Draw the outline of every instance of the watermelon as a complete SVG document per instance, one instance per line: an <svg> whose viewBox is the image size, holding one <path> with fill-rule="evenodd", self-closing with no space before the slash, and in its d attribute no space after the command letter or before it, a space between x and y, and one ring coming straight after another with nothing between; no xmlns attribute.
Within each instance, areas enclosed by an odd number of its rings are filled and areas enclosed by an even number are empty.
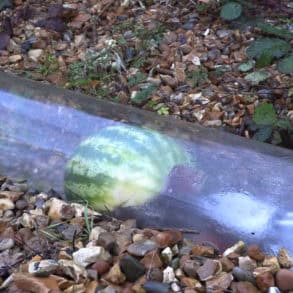
<svg viewBox="0 0 293 293"><path fill-rule="evenodd" d="M95 135L87 138L79 145L66 165L64 182L65 192L68 199L73 201L82 200L87 203L96 210L113 209L119 206L132 206L141 205L160 193L166 184L169 174L174 167L178 165L185 165L191 162L190 156L183 147L176 142L173 138L166 136L152 130L122 124L105 127Z"/></svg>

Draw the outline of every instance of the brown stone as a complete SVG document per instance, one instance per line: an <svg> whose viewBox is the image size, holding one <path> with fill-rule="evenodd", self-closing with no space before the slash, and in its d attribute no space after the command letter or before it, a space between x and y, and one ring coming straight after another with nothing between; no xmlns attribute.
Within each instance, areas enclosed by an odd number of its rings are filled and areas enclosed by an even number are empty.
<svg viewBox="0 0 293 293"><path fill-rule="evenodd" d="M253 272L254 270L257 266L257 265L256 261L248 256L242 256L244 257L239 257L238 262L239 260L239 266L242 270L246 271Z"/></svg>
<svg viewBox="0 0 293 293"><path fill-rule="evenodd" d="M216 292L216 290L219 290L219 292L223 292L228 289L228 288L233 280L233 278L232 273L227 273L223 272L218 275L214 277L206 282L206 288L207 292L210 292L212 289L212 292Z"/></svg>
<svg viewBox="0 0 293 293"><path fill-rule="evenodd" d="M219 262L214 260L208 259L207 259L203 265L197 269L197 273L201 281L205 281L211 279L216 273L219 268Z"/></svg>
<svg viewBox="0 0 293 293"><path fill-rule="evenodd" d="M113 251L116 245L116 241L112 233L108 232L101 232L98 238L97 245L104 247L107 250L111 252Z"/></svg>
<svg viewBox="0 0 293 293"><path fill-rule="evenodd" d="M222 266L222 270L226 272L229 272L233 270L234 266L233 262L226 257L222 257L222 258L218 260L221 262Z"/></svg>
<svg viewBox="0 0 293 293"><path fill-rule="evenodd" d="M278 271L276 275L276 281L278 288L282 291L284 291L293 290L293 271L291 271L287 269L282 269Z"/></svg>
<svg viewBox="0 0 293 293"><path fill-rule="evenodd" d="M198 256L202 256L213 257L215 255L215 251L213 247L200 245L195 245L192 249L191 251L192 255Z"/></svg>
<svg viewBox="0 0 293 293"><path fill-rule="evenodd" d="M125 275L121 272L120 267L118 263L116 263L107 274L104 278L108 281L114 284L120 284L124 283L126 279Z"/></svg>
<svg viewBox="0 0 293 293"><path fill-rule="evenodd" d="M98 282L96 281L91 281L91 282L87 284L86 289L86 293L95 293L96 291L97 286L98 288Z"/></svg>
<svg viewBox="0 0 293 293"><path fill-rule="evenodd" d="M177 88L176 87L178 84L177 80L174 78L170 76L166 75L160 75L161 78L163 82L164 83L168 85L173 88Z"/></svg>
<svg viewBox="0 0 293 293"><path fill-rule="evenodd" d="M196 260L186 259L186 261L184 262L181 261L182 265L182 269L186 275L190 277L195 278L197 277L197 270L199 269L200 265Z"/></svg>
<svg viewBox="0 0 293 293"><path fill-rule="evenodd" d="M185 278L182 278L180 282L182 286L195 289L202 289L203 286L202 285L199 281L193 278L183 277Z"/></svg>
<svg viewBox="0 0 293 293"><path fill-rule="evenodd" d="M171 247L178 243L178 242L182 241L183 237L182 233L179 231L175 230L171 230L169 231L159 232L154 238L155 242L162 248L169 247L167 246Z"/></svg>
<svg viewBox="0 0 293 293"><path fill-rule="evenodd" d="M273 275L269 272L264 272L266 273L261 274L256 277L256 282L257 286L261 291L262 292L267 292L267 290L275 285L275 283Z"/></svg>
<svg viewBox="0 0 293 293"><path fill-rule="evenodd" d="M160 269L156 268L154 268L150 269L147 273L147 279L151 281L153 281L162 282L163 280L163 273Z"/></svg>
<svg viewBox="0 0 293 293"><path fill-rule="evenodd" d="M99 260L95 262L91 267L93 270L97 271L98 274L101 275L109 271L110 267L109 263L103 260Z"/></svg>
<svg viewBox="0 0 293 293"><path fill-rule="evenodd" d="M55 279L50 276L51 277L44 277L40 278L36 277L33 277L28 274L21 273L17 273L13 275L13 283L19 290L23 290L23 292L26 292L29 287L31 293L32 292L37 292L48 293L52 292L57 293L61 292L61 290L59 290L58 284Z"/></svg>
<svg viewBox="0 0 293 293"><path fill-rule="evenodd" d="M260 291L251 283L247 281L242 281L240 282L234 282L231 284L231 288L234 293L259 293Z"/></svg>
<svg viewBox="0 0 293 293"><path fill-rule="evenodd" d="M265 255L258 245L251 245L247 248L247 252L248 256L257 261L263 261L265 257Z"/></svg>
<svg viewBox="0 0 293 293"><path fill-rule="evenodd" d="M11 191L1 191L0 193L0 197L4 197L8 198L14 202L15 202L24 194L23 192Z"/></svg>
<svg viewBox="0 0 293 293"><path fill-rule="evenodd" d="M150 251L145 255L141 261L147 269L154 268L158 268L162 267L163 264L159 255L157 251Z"/></svg>
<svg viewBox="0 0 293 293"><path fill-rule="evenodd" d="M277 257L273 256L265 256L265 258L262 265L264 266L262 267L269 267L271 272L271 273L275 274L280 268L280 267Z"/></svg>

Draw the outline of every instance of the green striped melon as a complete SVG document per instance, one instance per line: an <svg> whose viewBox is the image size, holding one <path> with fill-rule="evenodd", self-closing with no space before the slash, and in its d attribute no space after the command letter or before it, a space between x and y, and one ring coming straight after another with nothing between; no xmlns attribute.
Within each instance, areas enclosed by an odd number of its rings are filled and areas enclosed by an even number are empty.
<svg viewBox="0 0 293 293"><path fill-rule="evenodd" d="M133 206L142 204L158 194L163 189L170 172L176 165L189 164L190 160L189 154L172 138L158 133L152 130L125 125L118 125L105 127L96 135L89 137L80 144L67 164L65 172L65 192L69 200L74 200L81 199L85 201L93 208L99 210L108 209L112 209L119 206Z"/></svg>

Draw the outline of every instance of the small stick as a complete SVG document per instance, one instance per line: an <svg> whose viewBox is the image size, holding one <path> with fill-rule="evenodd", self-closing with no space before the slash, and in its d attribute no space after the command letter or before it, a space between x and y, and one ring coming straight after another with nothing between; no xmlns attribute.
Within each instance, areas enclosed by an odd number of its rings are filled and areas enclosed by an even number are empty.
<svg viewBox="0 0 293 293"><path fill-rule="evenodd" d="M155 227L150 227L149 229L161 231L170 231L175 230L179 231L183 233L194 234L199 234L201 233L197 230L192 229L178 228L169 228L165 227L167 228Z"/></svg>

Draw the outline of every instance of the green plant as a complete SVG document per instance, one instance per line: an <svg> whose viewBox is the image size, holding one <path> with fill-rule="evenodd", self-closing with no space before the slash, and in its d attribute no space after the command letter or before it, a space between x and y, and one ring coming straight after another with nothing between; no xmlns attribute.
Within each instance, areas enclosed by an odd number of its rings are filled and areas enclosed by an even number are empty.
<svg viewBox="0 0 293 293"><path fill-rule="evenodd" d="M100 52L88 52L86 55L84 60L80 61L76 61L69 65L68 70L68 81L69 87L78 88L83 88L88 89L90 93L103 97L107 96L109 90L104 86L109 84L113 79L115 69L112 66L113 54L111 50L104 50Z"/></svg>
<svg viewBox="0 0 293 293"><path fill-rule="evenodd" d="M65 223L61 222L57 222L59 223L50 224L50 225L39 230L39 232L49 239L52 240L59 240L63 238L62 234L57 231L56 230L57 227Z"/></svg>
<svg viewBox="0 0 293 293"><path fill-rule="evenodd" d="M55 72L59 69L59 64L57 59L55 55L56 54L50 53L44 57L42 64L38 66L37 71L38 72L45 76L46 76Z"/></svg>
<svg viewBox="0 0 293 293"><path fill-rule="evenodd" d="M93 214L89 215L89 211L88 204L86 204L84 208L84 214L85 226L84 233L85 231L85 236L88 238L94 226L94 218Z"/></svg>
<svg viewBox="0 0 293 293"><path fill-rule="evenodd" d="M169 107L165 106L160 107L157 111L157 113L160 115L167 115L165 116L169 115Z"/></svg>
<svg viewBox="0 0 293 293"><path fill-rule="evenodd" d="M137 72L136 74L130 77L129 77L127 82L129 87L132 87L137 85L141 83L146 80L146 76L145 74L141 72Z"/></svg>
<svg viewBox="0 0 293 293"><path fill-rule="evenodd" d="M280 144L284 141L281 134L287 133L288 135L293 132L293 127L292 123L288 120L284 119L278 119L274 108L272 104L264 103L257 106L255 110L250 128L254 133L253 138L259 141L265 142L269 141L274 144Z"/></svg>
<svg viewBox="0 0 293 293"><path fill-rule="evenodd" d="M270 54L275 58L279 58L283 56L290 50L290 46L286 41L276 38L262 38L255 41L248 47L246 51L247 55L251 58L255 58L257 59L261 57L261 55L265 53Z"/></svg>
<svg viewBox="0 0 293 293"><path fill-rule="evenodd" d="M201 85L205 83L208 77L208 73L207 69L203 66L200 66L198 70L193 70L187 74L187 77L190 82L192 87L196 87Z"/></svg>
<svg viewBox="0 0 293 293"><path fill-rule="evenodd" d="M256 68L261 68L270 65L274 60L284 56L286 61L279 62L278 68L280 72L289 74L293 72L292 65L286 63L291 60L290 56L285 56L292 51L289 41L293 39L293 33L287 29L279 26L272 25L261 19L253 20L242 15L244 6L249 9L255 9L258 7L248 1L239 0L231 1L224 1L220 13L221 18L227 21L238 20L243 23L248 23L259 28L263 34L272 36L276 38L262 38L252 43L246 52L249 57L256 59ZM250 70L248 66L243 65L239 70L244 72ZM289 23L287 19L285 23Z"/></svg>
<svg viewBox="0 0 293 293"><path fill-rule="evenodd" d="M258 71L250 73L245 76L245 80L249 81L252 85L257 85L262 82L266 80L269 76L269 74L267 72L263 71Z"/></svg>
<svg viewBox="0 0 293 293"><path fill-rule="evenodd" d="M149 85L149 86L137 92L131 99L131 100L134 104L141 105L145 104L148 100L152 94L157 88L157 86L153 85Z"/></svg>
<svg viewBox="0 0 293 293"><path fill-rule="evenodd" d="M261 68L259 67L264 67L271 64L274 59L278 59L282 57L292 50L287 41L276 38L262 38L255 41L248 47L246 51L247 55L251 58L256 58L256 67ZM293 73L292 66L292 54L287 57L280 61L278 67L279 70L284 73Z"/></svg>
<svg viewBox="0 0 293 293"><path fill-rule="evenodd" d="M289 40L293 38L293 33L286 29L274 26L270 24L263 22L258 22L257 27L261 29L264 33L275 36L276 37L284 38L285 39L289 39Z"/></svg>
<svg viewBox="0 0 293 293"><path fill-rule="evenodd" d="M157 24L154 28L150 29L138 22L132 21L134 20L130 20L114 25L112 32L115 34L119 35L117 43L120 51L125 51L131 49L135 52L134 56L130 58L126 58L130 66L138 68L142 67L147 61L148 51L152 48L157 46L161 41L166 29L162 24ZM127 38L123 35L126 32L130 32L133 37Z"/></svg>

